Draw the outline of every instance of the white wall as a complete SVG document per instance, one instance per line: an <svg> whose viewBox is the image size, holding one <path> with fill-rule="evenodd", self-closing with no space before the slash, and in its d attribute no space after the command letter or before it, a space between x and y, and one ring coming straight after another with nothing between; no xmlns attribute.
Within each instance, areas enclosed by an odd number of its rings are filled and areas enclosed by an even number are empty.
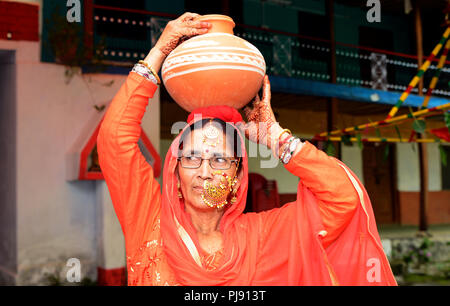
<svg viewBox="0 0 450 306"><path fill-rule="evenodd" d="M397 176L398 191L420 192L420 172L419 149L417 143L397 143L396 148ZM431 143L426 145L427 150L428 170L428 191L438 191L442 190L442 167L439 149L439 145L436 143Z"/></svg>
<svg viewBox="0 0 450 306"><path fill-rule="evenodd" d="M358 143L353 143L353 145L351 146L347 146L342 144L341 149L341 158L342 162L352 170L356 175L363 185L364 184L363 165L362 151L357 144Z"/></svg>
<svg viewBox="0 0 450 306"><path fill-rule="evenodd" d="M248 162L249 173L257 173L263 175L268 180L274 180L277 182L278 192L282 194L287 193L296 193L298 188L299 178L295 176L285 169L284 165L273 156L270 150L263 146L258 146L247 140L246 143L247 153L249 157Z"/></svg>
<svg viewBox="0 0 450 306"><path fill-rule="evenodd" d="M429 183L429 191L442 191L442 165L440 156L439 145L438 143L427 144L428 161Z"/></svg>
<svg viewBox="0 0 450 306"><path fill-rule="evenodd" d="M124 75L91 75L91 82L85 82L78 76L74 77L69 84L65 84L64 67L40 62L40 45L36 42L0 41L0 50L16 50L17 100L17 191L17 228L19 285L40 282L45 273L61 273L61 277L65 277L64 266L69 257L78 257L81 262L83 276L96 278L97 257L96 206L96 185L94 181L85 181L65 182L65 154L78 137L87 120L96 111L92 105L108 103L114 96L125 79ZM158 151L159 148L159 98L152 103L152 112L145 115L142 126ZM109 87L100 85L114 80L113 85Z"/></svg>

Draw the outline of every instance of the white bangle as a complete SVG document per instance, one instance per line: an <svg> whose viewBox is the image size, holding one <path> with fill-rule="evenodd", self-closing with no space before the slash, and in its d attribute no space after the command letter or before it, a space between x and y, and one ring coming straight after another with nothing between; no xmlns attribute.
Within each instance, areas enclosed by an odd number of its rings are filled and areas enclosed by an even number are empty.
<svg viewBox="0 0 450 306"><path fill-rule="evenodd" d="M135 64L132 70L132 72L134 72L144 77L149 81L153 82L156 85L158 85L158 81L150 70L145 66L141 64Z"/></svg>

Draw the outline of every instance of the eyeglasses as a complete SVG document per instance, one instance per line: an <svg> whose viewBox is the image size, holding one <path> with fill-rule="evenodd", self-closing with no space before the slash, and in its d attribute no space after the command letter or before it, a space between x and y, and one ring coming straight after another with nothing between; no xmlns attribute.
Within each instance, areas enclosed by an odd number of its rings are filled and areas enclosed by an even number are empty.
<svg viewBox="0 0 450 306"><path fill-rule="evenodd" d="M181 167L191 169L196 169L200 167L203 161L204 160L208 160L211 168L217 170L227 170L231 167L232 163L234 163L238 164L238 160L234 159L235 158L220 157L216 157L206 158L206 159L196 156L183 156L176 159L181 162L180 163Z"/></svg>

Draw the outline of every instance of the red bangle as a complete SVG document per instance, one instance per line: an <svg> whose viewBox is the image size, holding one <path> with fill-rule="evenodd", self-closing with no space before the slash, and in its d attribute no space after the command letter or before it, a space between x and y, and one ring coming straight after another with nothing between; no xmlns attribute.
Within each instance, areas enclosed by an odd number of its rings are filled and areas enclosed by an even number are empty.
<svg viewBox="0 0 450 306"><path fill-rule="evenodd" d="M280 151L284 152L283 146L290 142L291 139L294 138L292 135L288 137L285 140L281 141L279 141L278 146L278 157L280 157Z"/></svg>
<svg viewBox="0 0 450 306"><path fill-rule="evenodd" d="M289 142L290 139L294 137L291 135L284 140L279 141L279 143L280 147L286 143Z"/></svg>

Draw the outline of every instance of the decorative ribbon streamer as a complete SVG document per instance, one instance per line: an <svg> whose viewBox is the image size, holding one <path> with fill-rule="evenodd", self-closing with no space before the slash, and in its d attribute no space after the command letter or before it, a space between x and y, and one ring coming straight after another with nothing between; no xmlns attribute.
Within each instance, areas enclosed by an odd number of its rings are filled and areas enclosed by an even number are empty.
<svg viewBox="0 0 450 306"><path fill-rule="evenodd" d="M339 135L343 133L345 134L351 132L368 129L370 128L374 128L378 126L388 126L403 120L408 119L421 117L427 114L435 113L440 113L450 108L450 103L446 103L432 108L427 109L423 109L418 111L402 115L388 119L384 119L379 121L363 124L357 126L346 128L341 130L337 130L329 132L323 132L313 137L316 139L323 138L329 135L333 135L335 136Z"/></svg>
<svg viewBox="0 0 450 306"><path fill-rule="evenodd" d="M409 95L411 91L418 83L423 76L425 72L429 67L431 62L437 55L441 49L443 45L447 40L450 34L450 27L447 28L440 40L427 59L422 65L416 75L409 84L407 88L400 97L395 106L391 110L388 115L386 119L392 118L397 112L399 108L403 103Z"/></svg>
<svg viewBox="0 0 450 306"><path fill-rule="evenodd" d="M405 138L399 139L401 138L394 138L388 137L384 138L380 137L370 137L366 138L363 138L359 141L363 142L381 142L398 143L402 142L403 143L411 142ZM440 139L425 138L421 139L417 139L413 142L424 143L450 143L449 141L442 140ZM335 137L329 137L328 140L333 141L341 141L343 137L337 136ZM356 137L350 137L346 139L352 142L359 142L358 138ZM325 137L322 137L322 139L319 138L318 140L325 140Z"/></svg>
<svg viewBox="0 0 450 306"><path fill-rule="evenodd" d="M431 95L434 89L437 84L441 71L446 61L447 56L449 48L450 48L450 40L447 40L447 41L441 56L434 75L431 81L428 89L423 103L421 107L422 109L426 108L431 97Z"/></svg>

